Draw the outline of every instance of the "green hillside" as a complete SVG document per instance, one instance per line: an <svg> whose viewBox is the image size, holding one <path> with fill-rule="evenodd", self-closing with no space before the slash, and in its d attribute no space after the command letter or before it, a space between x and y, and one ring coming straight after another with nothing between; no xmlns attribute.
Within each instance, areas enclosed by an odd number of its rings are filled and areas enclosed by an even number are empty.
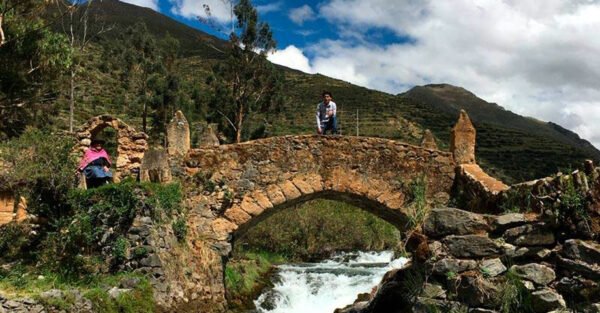
<svg viewBox="0 0 600 313"><path fill-rule="evenodd" d="M265 127L264 136L313 133L315 125L314 111L322 90L331 90L338 105L340 129L344 135L359 135L391 138L418 144L425 128L431 129L437 138L440 148L447 148L450 129L457 119L459 110L464 109L469 113L478 131L477 154L479 161L487 171L511 183L545 176L557 171L575 167L586 158L600 160L600 152L588 142L581 139L575 134L553 123L547 123L515 114L495 104L486 102L465 89L444 84L416 87L400 95L394 95L365 88L318 74L307 74L280 66L285 74L286 105L277 111L257 114L251 117L249 130ZM210 92L206 82L213 65L223 58L222 52L227 49L226 42L180 23L154 11L113 0L106 0L94 4L94 14L99 14L108 25L112 25L113 30L104 34L91 49L91 58L85 65L80 90L82 97L77 116L79 124L97 113L112 113L139 127L141 117L127 104L132 102L134 97L120 79L119 68L107 69L100 65L104 62L102 50L112 45L118 32L142 20L150 32L159 38L167 33L179 40L182 58L177 62L177 70L182 76L184 94L181 107L193 124L202 122L211 112L197 113L206 109L206 100Z"/></svg>

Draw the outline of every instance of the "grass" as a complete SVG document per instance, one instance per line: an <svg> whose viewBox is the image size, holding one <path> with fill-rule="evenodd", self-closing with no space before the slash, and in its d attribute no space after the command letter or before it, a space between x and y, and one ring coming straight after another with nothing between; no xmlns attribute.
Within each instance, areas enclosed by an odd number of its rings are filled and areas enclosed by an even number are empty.
<svg viewBox="0 0 600 313"><path fill-rule="evenodd" d="M267 274L272 270L274 265L289 262L286 258L280 255L263 251L254 251L239 254L233 259L228 262L225 271L225 283L228 300L232 309L246 309L251 308L252 302L265 286L270 284L269 278Z"/></svg>
<svg viewBox="0 0 600 313"><path fill-rule="evenodd" d="M506 281L500 289L501 291L498 299L499 303L498 304L501 313L530 313L534 312L532 305L531 294L529 290L524 285L519 277L513 272L510 269L505 276Z"/></svg>
<svg viewBox="0 0 600 313"><path fill-rule="evenodd" d="M133 313L152 312L155 305L151 286L146 277L137 274L129 273L122 273L111 275L90 275L77 279L73 279L54 272L38 271L33 267L19 265L8 271L0 271L0 292L5 296L11 298L31 298L36 299L47 306L51 306L60 310L67 310L72 306L75 300L73 294L65 292L63 298L40 298L41 293L53 289L58 289L63 291L78 290L86 298L92 301L95 312L108 313ZM108 290L114 286L118 286L121 281L130 278L137 278L140 282L135 288L128 293L124 293L115 299L111 298L108 294Z"/></svg>

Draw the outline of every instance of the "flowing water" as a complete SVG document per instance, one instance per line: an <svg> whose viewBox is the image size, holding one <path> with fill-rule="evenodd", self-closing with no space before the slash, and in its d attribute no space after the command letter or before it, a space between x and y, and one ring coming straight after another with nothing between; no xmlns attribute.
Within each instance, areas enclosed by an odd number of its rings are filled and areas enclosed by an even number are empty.
<svg viewBox="0 0 600 313"><path fill-rule="evenodd" d="M317 263L288 264L279 266L272 279L274 287L266 291L254 302L259 313L332 313L336 308L340 308L353 303L359 293L371 292L372 288L378 284L386 272L394 268L402 267L408 261L404 258L392 260L394 254L390 251L382 252L362 252L339 254L330 259Z"/></svg>

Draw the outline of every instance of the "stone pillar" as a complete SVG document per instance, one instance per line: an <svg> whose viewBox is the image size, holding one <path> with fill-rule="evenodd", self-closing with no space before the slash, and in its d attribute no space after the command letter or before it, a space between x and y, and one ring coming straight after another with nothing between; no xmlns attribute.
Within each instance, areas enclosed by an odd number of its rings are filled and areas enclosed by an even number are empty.
<svg viewBox="0 0 600 313"><path fill-rule="evenodd" d="M450 147L450 151L453 155L454 159L457 164L476 164L475 157L476 131L469 117L465 111L461 110L459 118L453 129L451 130Z"/></svg>
<svg viewBox="0 0 600 313"><path fill-rule="evenodd" d="M169 165L167 153L163 150L149 149L145 154L141 164L140 173L140 181L146 181L153 182L164 183L168 182L172 180L171 170Z"/></svg>
<svg viewBox="0 0 600 313"><path fill-rule="evenodd" d="M430 130L426 129L423 135L422 141L421 143L421 147L432 150L438 150L437 144L436 144L434 136Z"/></svg>
<svg viewBox="0 0 600 313"><path fill-rule="evenodd" d="M199 134L198 143L199 147L206 147L219 146L220 143L217 135L216 134L217 124L207 124L209 125L204 125L200 127L199 128Z"/></svg>
<svg viewBox="0 0 600 313"><path fill-rule="evenodd" d="M174 117L167 126L167 151L169 155L185 155L190 148L190 132L189 125L187 120L181 111L177 111Z"/></svg>

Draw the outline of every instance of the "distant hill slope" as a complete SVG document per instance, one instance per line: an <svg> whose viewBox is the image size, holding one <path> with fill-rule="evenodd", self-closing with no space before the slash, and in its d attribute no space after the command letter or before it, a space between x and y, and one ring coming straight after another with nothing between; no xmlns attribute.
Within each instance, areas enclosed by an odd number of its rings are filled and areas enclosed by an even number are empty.
<svg viewBox="0 0 600 313"><path fill-rule="evenodd" d="M445 141L449 139L448 127L454 122L454 118L462 108L468 112L477 130L477 156L491 171L509 181L513 178L519 180L538 178L550 173L579 166L580 160L587 158L600 160L600 152L587 141L582 139L576 134L555 124L521 116L492 103L484 101L465 89L445 84L438 84L416 87L400 95L406 104L418 110L414 111L421 125L432 130L437 137Z"/></svg>
<svg viewBox="0 0 600 313"><path fill-rule="evenodd" d="M149 31L157 37L163 36L168 33L180 41L182 53L185 55L199 55L208 58L222 58L227 48L226 42L221 39L198 30L176 21L165 15L159 13L151 9L138 6L116 0L92 1L91 8L91 13L101 15L108 26L114 26L116 31L133 25L138 22L144 22L147 26Z"/></svg>
<svg viewBox="0 0 600 313"><path fill-rule="evenodd" d="M456 121L460 109L465 109L473 120L478 132L477 143L477 156L484 169L510 183L546 176L557 171L576 167L586 158L600 160L600 152L589 143L573 133L553 123L547 123L515 114L495 104L486 102L465 89L444 84L416 87L400 95L394 95L372 90L318 74L308 74L283 67L287 83L286 94L289 99L287 107L279 112L270 112L265 115L256 115L252 118L256 123L269 122L268 136L314 132L315 124L314 112L322 90L326 89L331 91L338 106L340 126L344 135L355 135L358 129L359 135L391 138L418 144L425 128L431 129L438 139L441 148L448 148L450 129ZM181 42L182 51L187 57L178 65L186 80L202 85L213 64L221 59L227 46L225 41L185 25L152 10L112 0L104 0L95 4L95 12L103 15L108 23L115 25L117 31L138 21L145 22L149 30L160 36L168 32ZM128 98L132 95L117 94L118 78L96 71L92 65L87 67L88 77L94 81L85 88L87 93L96 95L93 103L89 102L81 119L96 113L96 105L120 97ZM113 113L127 120L126 111ZM140 119L131 117L133 126ZM111 44L108 40L98 44Z"/></svg>

